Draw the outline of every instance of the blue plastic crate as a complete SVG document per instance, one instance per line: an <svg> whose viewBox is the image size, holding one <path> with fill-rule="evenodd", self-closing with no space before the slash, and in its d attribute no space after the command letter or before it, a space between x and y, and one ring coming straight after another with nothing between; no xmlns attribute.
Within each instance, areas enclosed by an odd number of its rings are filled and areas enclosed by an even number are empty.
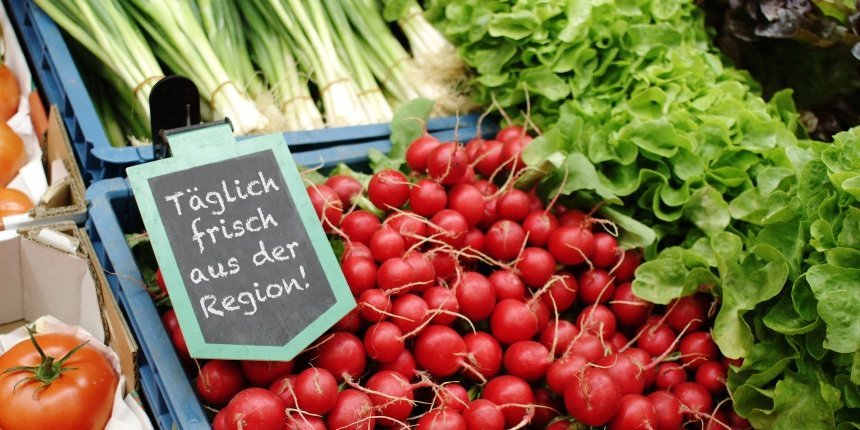
<svg viewBox="0 0 860 430"><path fill-rule="evenodd" d="M152 146L130 147L113 147L108 140L87 89L82 80L62 32L55 22L30 0L9 0L13 22L19 30L23 44L33 64L33 73L49 103L57 105L68 130L81 167L85 183L89 184L102 179L125 176L125 167L154 159ZM284 133L285 140L294 151L310 148L318 149L324 147L359 141L375 141L386 139L389 133L389 123ZM457 123L456 117L445 117L428 120L428 132L452 130ZM460 116L460 127L474 126L478 119L478 115Z"/></svg>
<svg viewBox="0 0 860 430"><path fill-rule="evenodd" d="M144 281L124 234L141 232L144 228L130 185L125 178L113 178L99 181L91 185L85 194L90 204L87 228L97 255L105 270L111 288L126 315L143 353L139 358L140 379L142 390L158 426L165 430L174 428L185 429L209 428L206 413L198 400L178 358L149 293L143 287ZM366 163L369 148L387 152L392 148L389 140L379 140L313 150L292 154L298 165L328 168L340 163L359 165ZM477 127L467 127L456 131L457 140L465 141L477 135ZM455 131L450 130L431 133L441 140L454 140ZM482 130L483 134L495 133L497 126L488 123Z"/></svg>

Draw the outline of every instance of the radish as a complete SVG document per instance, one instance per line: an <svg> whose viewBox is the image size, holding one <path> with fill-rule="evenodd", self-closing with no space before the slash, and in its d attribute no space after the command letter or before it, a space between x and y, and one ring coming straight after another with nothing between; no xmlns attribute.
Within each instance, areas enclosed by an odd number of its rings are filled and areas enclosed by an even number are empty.
<svg viewBox="0 0 860 430"><path fill-rule="evenodd" d="M511 375L502 375L489 380L485 386L482 397L500 406L505 419L506 428L511 428L523 422L529 422L533 413L533 406L535 402L534 394L529 384L521 378Z"/></svg>
<svg viewBox="0 0 860 430"><path fill-rule="evenodd" d="M373 259L372 253L367 245L363 243L355 241L347 241L344 245L344 251L341 257L341 262L352 257L361 257Z"/></svg>
<svg viewBox="0 0 860 430"><path fill-rule="evenodd" d="M399 171L390 169L386 169L374 174L371 179L368 186L368 197L373 204L378 208L382 210L389 210L401 207L409 200L410 188L407 178Z"/></svg>
<svg viewBox="0 0 860 430"><path fill-rule="evenodd" d="M494 197L486 199L485 202L484 212L482 218L477 227L484 229L488 229L499 219L497 211L497 205L498 199Z"/></svg>
<svg viewBox="0 0 860 430"><path fill-rule="evenodd" d="M405 377L397 372L386 370L380 370L369 378L366 384L369 396L380 417L386 417L379 419L380 424L387 426L395 425L396 421L405 421L412 414L414 396L413 387Z"/></svg>
<svg viewBox="0 0 860 430"><path fill-rule="evenodd" d="M675 386L687 381L687 375L684 369L680 364L673 362L667 362L661 363L657 366L657 373L654 386L660 390L670 390Z"/></svg>
<svg viewBox="0 0 860 430"><path fill-rule="evenodd" d="M504 299L497 303L491 315L490 322L491 332L502 344L509 345L517 341L530 339L537 334L539 327L538 317L534 309L526 302L513 299Z"/></svg>
<svg viewBox="0 0 860 430"><path fill-rule="evenodd" d="M362 292L357 301L359 311L361 318L368 322L375 323L386 319L391 309L392 305L390 298L385 292L380 289L369 289Z"/></svg>
<svg viewBox="0 0 860 430"><path fill-rule="evenodd" d="M395 299L392 304L392 312L395 316L392 320L397 327L404 333L409 333L415 330L429 318L429 307L425 300L418 296L413 294L403 294Z"/></svg>
<svg viewBox="0 0 860 430"><path fill-rule="evenodd" d="M482 219L486 203L483 194L474 185L462 184L451 189L448 194L447 201L447 207L460 213L466 219L467 223L470 228L475 227Z"/></svg>
<svg viewBox="0 0 860 430"><path fill-rule="evenodd" d="M445 377L453 374L463 367L466 347L462 337L450 327L437 325L430 325L419 334L414 343L414 355L419 366L427 371L432 375L438 377Z"/></svg>
<svg viewBox="0 0 860 430"><path fill-rule="evenodd" d="M178 357L186 369L192 368L194 362L190 355L187 344L181 329L177 327L171 334L171 341Z"/></svg>
<svg viewBox="0 0 860 430"><path fill-rule="evenodd" d="M456 211L448 209L444 209L435 214L430 221L433 227L431 229L434 235L438 235L437 239L447 244L456 249L459 249L465 241L465 237L469 230L469 226L463 215Z"/></svg>
<svg viewBox="0 0 860 430"><path fill-rule="evenodd" d="M344 373L353 378L356 378L363 374L367 363L367 357L365 356L364 345L360 339L351 333L339 331L334 333L326 340L321 344L317 350L315 365L329 371L339 382L344 379Z"/></svg>
<svg viewBox="0 0 860 430"><path fill-rule="evenodd" d="M691 418L697 418L700 414L709 412L713 406L713 402L711 394L706 388L699 384L694 382L684 382L674 387L672 392L681 404L687 411L687 415Z"/></svg>
<svg viewBox="0 0 860 430"><path fill-rule="evenodd" d="M547 245L550 236L559 226L557 218L550 213L540 210L529 212L522 222L522 226L524 230L528 235L528 243L533 246L543 247Z"/></svg>
<svg viewBox="0 0 860 430"><path fill-rule="evenodd" d="M577 292L578 286L575 278L569 272L559 272L557 278L552 280L546 293L540 297L550 308L555 308L559 313L564 312L570 308L575 303L577 296Z"/></svg>
<svg viewBox="0 0 860 430"><path fill-rule="evenodd" d="M474 169L473 165L468 165L464 174L460 179L460 180L455 183L455 185L471 185L477 180L477 176Z"/></svg>
<svg viewBox="0 0 860 430"><path fill-rule="evenodd" d="M293 386L297 375L290 374L281 377L272 382L269 388L269 390L278 395L283 401L286 408L295 408L296 403L295 402L294 391Z"/></svg>
<svg viewBox="0 0 860 430"><path fill-rule="evenodd" d="M415 280L415 272L412 266L404 258L395 257L387 260L381 264L377 272L377 284L380 289L386 292L406 292L412 287Z"/></svg>
<svg viewBox="0 0 860 430"><path fill-rule="evenodd" d="M242 371L250 384L259 387L268 387L273 381L281 376L288 374L292 371L294 362L290 361L260 361L242 360L240 364Z"/></svg>
<svg viewBox="0 0 860 430"><path fill-rule="evenodd" d="M447 288L436 286L426 289L422 296L431 314L436 310L442 310L448 313L437 313L431 317L435 324L449 325L455 320L456 316L451 313L459 313L459 305L457 297L454 292Z"/></svg>
<svg viewBox="0 0 860 430"><path fill-rule="evenodd" d="M174 331L179 329L179 325L174 308L169 308L161 317L162 322L165 328L168 333L172 333Z"/></svg>
<svg viewBox="0 0 860 430"><path fill-rule="evenodd" d="M509 125L504 127L498 131L496 136L496 140L502 143L506 143L510 141L521 139L521 137L526 135L526 130L522 126L514 125Z"/></svg>
<svg viewBox="0 0 860 430"><path fill-rule="evenodd" d="M618 258L621 252L617 246L617 239L613 236L604 232L598 232L593 235L594 250L590 261L597 267L604 268L611 268Z"/></svg>
<svg viewBox="0 0 860 430"><path fill-rule="evenodd" d="M511 139L507 141L503 141L502 152L501 157L505 166L511 170L516 171L520 170L524 165L522 158L522 153L526 146L531 142L532 138L527 135L523 135L516 139Z"/></svg>
<svg viewBox="0 0 860 430"><path fill-rule="evenodd" d="M477 321L485 319L493 312L496 302L494 290L488 279L479 273L475 272L465 272L455 284L453 288L456 294L461 313L471 320Z"/></svg>
<svg viewBox="0 0 860 430"><path fill-rule="evenodd" d="M575 227L579 228L588 227L589 223L587 214L577 209L572 209L564 212L559 215L559 222L560 226L566 226Z"/></svg>
<svg viewBox="0 0 860 430"><path fill-rule="evenodd" d="M293 388L295 393L297 408L303 411L319 415L327 413L336 404L338 389L337 382L334 376L326 369L312 367L298 374L294 382Z"/></svg>
<svg viewBox="0 0 860 430"><path fill-rule="evenodd" d="M282 430L286 419L284 403L279 396L264 388L248 388L236 394L225 409L228 430L245 430L249 429L262 430Z"/></svg>
<svg viewBox="0 0 860 430"><path fill-rule="evenodd" d="M622 395L635 394L642 394L645 387L644 374L644 370L642 366L627 354L610 354L598 360L594 363L608 372L616 381L621 389Z"/></svg>
<svg viewBox="0 0 860 430"><path fill-rule="evenodd" d="M620 331L616 331L608 340L609 346L612 348L613 352L620 352L624 350L630 340L627 337L624 333Z"/></svg>
<svg viewBox="0 0 860 430"><path fill-rule="evenodd" d="M392 258L402 257L406 249L406 245L403 237L393 229L389 227L383 227L371 236L369 247L376 261L381 263Z"/></svg>
<svg viewBox="0 0 860 430"><path fill-rule="evenodd" d="M547 349L555 348L554 353L556 357L561 356L579 334L580 330L572 322L561 319L557 321L550 321L542 332L539 338L540 343L544 345Z"/></svg>
<svg viewBox="0 0 860 430"><path fill-rule="evenodd" d="M476 181L473 185L480 191L484 197L490 197L498 192L498 187L493 183L486 179L481 179Z"/></svg>
<svg viewBox="0 0 860 430"><path fill-rule="evenodd" d="M427 253L430 259L437 277L441 280L447 282L453 279L458 266L458 261L449 250L438 248Z"/></svg>
<svg viewBox="0 0 860 430"><path fill-rule="evenodd" d="M551 363L547 370L546 378L547 384L552 391L559 395L564 395L566 388L574 382L575 376L583 371L590 361L581 355L567 355Z"/></svg>
<svg viewBox="0 0 860 430"><path fill-rule="evenodd" d="M516 264L516 268L520 276L526 285L537 288L546 284L555 272L556 262L551 253L542 248L534 247L529 247L524 249Z"/></svg>
<svg viewBox="0 0 860 430"><path fill-rule="evenodd" d="M480 332L466 334L463 338L467 350L466 360L470 367L465 369L464 374L471 379L481 379L485 380L493 377L497 375L501 369L503 358L502 348L497 339L488 333Z"/></svg>
<svg viewBox="0 0 860 430"><path fill-rule="evenodd" d="M413 281L415 284L410 290L417 292L422 292L426 289L434 285L436 278L436 273L432 262L427 255L419 252L409 252L404 257L406 261L413 269Z"/></svg>
<svg viewBox="0 0 860 430"><path fill-rule="evenodd" d="M332 327L332 331L340 331L352 333L356 333L362 328L363 324L358 308L353 308Z"/></svg>
<svg viewBox="0 0 860 430"><path fill-rule="evenodd" d="M347 388L337 394L337 400L334 406L326 416L326 426L331 429L356 430L371 430L375 427L374 406L369 396L361 391Z"/></svg>
<svg viewBox="0 0 860 430"><path fill-rule="evenodd" d="M714 361L718 359L719 351L709 332L694 332L683 337L680 342L679 351L681 354L681 361L690 369L695 370L708 361Z"/></svg>
<svg viewBox="0 0 860 430"><path fill-rule="evenodd" d="M462 415L458 412L449 408L444 409L433 409L421 416L416 427L417 430L465 430L467 429L465 420Z"/></svg>
<svg viewBox="0 0 860 430"><path fill-rule="evenodd" d="M485 235L480 229L476 228L471 228L466 235L463 245L464 249L470 249L477 252L482 253L484 252L485 244ZM464 257L464 260L472 262L477 261L477 259L473 257L469 257L468 255Z"/></svg>
<svg viewBox="0 0 860 430"><path fill-rule="evenodd" d="M577 325L582 332L590 333L598 336L604 339L608 339L615 333L616 327L615 316L607 307L597 304L585 308L580 313L577 319Z"/></svg>
<svg viewBox="0 0 860 430"><path fill-rule="evenodd" d="M547 243L548 249L552 254L560 263L568 265L576 265L584 262L592 257L594 249L594 244L593 235L589 229L582 227L565 226L563 225L551 233Z"/></svg>
<svg viewBox="0 0 860 430"><path fill-rule="evenodd" d="M286 421L283 428L285 430L326 430L326 425L322 418L312 415L304 413L291 413L286 416Z"/></svg>
<svg viewBox="0 0 860 430"><path fill-rule="evenodd" d="M325 185L312 185L305 188L308 194L315 211L325 230L329 231L340 224L343 211L343 204L337 193L332 189Z"/></svg>
<svg viewBox="0 0 860 430"><path fill-rule="evenodd" d="M387 321L381 321L369 327L365 333L364 338L364 348L368 356L377 362L384 363L392 361L398 357L405 348L403 332L399 329L397 325Z"/></svg>
<svg viewBox="0 0 860 430"><path fill-rule="evenodd" d="M408 211L398 213L394 213L386 219L385 224L387 225L401 236L405 244L405 248L409 248L419 243L427 235L428 227L426 223L417 215L414 212Z"/></svg>
<svg viewBox="0 0 860 430"><path fill-rule="evenodd" d="M608 430L655 430L658 424L657 412L653 404L644 396L637 394L627 394L622 397L619 408L609 423Z"/></svg>
<svg viewBox="0 0 860 430"><path fill-rule="evenodd" d="M654 407L657 414L657 422L653 430L677 430L681 429L683 422L683 416L680 403L674 395L667 391L660 390L653 392L648 395L648 399Z"/></svg>
<svg viewBox="0 0 860 430"><path fill-rule="evenodd" d="M218 411L213 419L212 426L213 430L228 430L228 424L227 420L226 409L222 409Z"/></svg>
<svg viewBox="0 0 860 430"><path fill-rule="evenodd" d="M727 413L727 417L729 422L734 428L745 429L750 429L751 425L749 421L737 414L737 412L733 409L729 408Z"/></svg>
<svg viewBox="0 0 860 430"><path fill-rule="evenodd" d="M506 219L517 222L522 221L529 214L530 210L529 204L530 202L528 195L523 191L516 189L512 189L498 196L497 209L498 214L501 219Z"/></svg>
<svg viewBox="0 0 860 430"><path fill-rule="evenodd" d="M363 188L361 183L356 179L347 175L340 174L329 177L324 184L332 189L337 195L341 201L343 207L347 207L352 204L353 198L359 195Z"/></svg>
<svg viewBox="0 0 860 430"><path fill-rule="evenodd" d="M667 323L678 333L686 327L688 331L693 332L699 330L708 320L707 315L709 302L704 294L696 294L673 300L667 307Z"/></svg>
<svg viewBox="0 0 860 430"><path fill-rule="evenodd" d="M535 411L530 424L534 428L544 428L555 418L563 414L564 406L563 402L560 397L556 395L551 391L545 388L538 388L534 390L535 402Z"/></svg>
<svg viewBox="0 0 860 430"><path fill-rule="evenodd" d="M407 149L405 156L406 162L410 169L417 172L422 173L426 172L427 168L427 162L429 154L440 145L440 142L434 137L428 134L425 134L412 142Z"/></svg>
<svg viewBox="0 0 860 430"><path fill-rule="evenodd" d="M519 224L509 220L501 220L494 223L488 230L485 236L485 248L488 255L496 259L503 260L512 260L518 255L526 239L525 232Z"/></svg>
<svg viewBox="0 0 860 430"><path fill-rule="evenodd" d="M372 236L381 226L381 222L376 216L369 212L362 210L355 210L344 216L340 224L340 228L351 242L357 242L368 245Z"/></svg>
<svg viewBox="0 0 860 430"><path fill-rule="evenodd" d="M652 323L648 323L640 329L641 335L636 342L637 346L650 354L654 357L658 357L669 351L674 350L675 334L673 330L666 325L656 322Z"/></svg>
<svg viewBox="0 0 860 430"><path fill-rule="evenodd" d="M611 267L615 267L613 274L617 280L623 282L632 281L634 277L634 273L637 267L639 266L641 257L637 251L629 250L622 253Z"/></svg>
<svg viewBox="0 0 860 430"><path fill-rule="evenodd" d="M457 383L447 383L442 385L438 388L438 392L434 400L434 406L437 401L440 403L437 406L443 409L451 409L461 413L467 408L469 400L469 393L463 386Z"/></svg>
<svg viewBox="0 0 860 430"><path fill-rule="evenodd" d="M425 217L430 217L447 206L448 196L443 186L432 180L426 179L422 179L415 184L410 191L409 201L411 209L416 213Z"/></svg>
<svg viewBox="0 0 860 430"><path fill-rule="evenodd" d="M613 277L608 273L601 269L591 269L583 272L580 277L578 283L578 295L582 303L587 304L599 303L604 304L608 303L614 294L615 286Z"/></svg>
<svg viewBox="0 0 860 430"><path fill-rule="evenodd" d="M622 391L615 379L606 371L599 368L587 367L575 375L572 383L565 389L564 400L568 413L575 419L584 424L592 426L601 426L609 422L619 409L621 403Z"/></svg>
<svg viewBox="0 0 860 430"><path fill-rule="evenodd" d="M653 385L657 376L657 370L656 363L653 361L652 356L645 351L639 348L628 348L620 353L630 356L634 361L634 362L639 369L644 372L643 376L645 383L645 389ZM621 333L616 331L616 335ZM624 344L627 345L626 338ZM623 346L618 349L623 350Z"/></svg>
<svg viewBox="0 0 860 430"><path fill-rule="evenodd" d="M454 142L445 142L433 149L429 154L427 160L427 170L430 177L444 185L452 185L458 183L466 172L469 162L468 158L464 149Z"/></svg>
<svg viewBox="0 0 860 430"><path fill-rule="evenodd" d="M548 348L538 342L530 340L525 340L513 343L507 349L504 354L504 365L507 371L512 375L517 376L527 381L536 381L542 379L546 374L547 370L550 365L550 354Z"/></svg>
<svg viewBox="0 0 860 430"><path fill-rule="evenodd" d="M727 375L725 367L721 363L713 361L709 361L700 365L695 374L695 381L704 387L710 392L715 395L720 394L726 390L726 381Z"/></svg>
<svg viewBox="0 0 860 430"><path fill-rule="evenodd" d="M468 430L505 430L505 417L498 405L487 399L476 399L469 403L468 407L463 414L466 424Z"/></svg>
<svg viewBox="0 0 860 430"><path fill-rule="evenodd" d="M473 163L478 155L483 151L483 147L485 140L479 136L476 137L468 141L464 147L467 157L470 163Z"/></svg>
<svg viewBox="0 0 860 430"><path fill-rule="evenodd" d="M387 363L380 363L377 370L388 370L396 372L408 379L411 379L416 373L417 365L413 355L408 348L405 348L397 358Z"/></svg>
<svg viewBox="0 0 860 430"><path fill-rule="evenodd" d="M522 300L525 296L525 286L519 276L508 270L495 270L488 278L493 287L497 300L512 299Z"/></svg>
<svg viewBox="0 0 860 430"><path fill-rule="evenodd" d="M239 364L235 361L217 360L212 360L203 365L201 368L195 384L198 394L204 402L215 407L220 407L226 405L230 400L234 396L246 386L246 380Z"/></svg>
<svg viewBox="0 0 860 430"><path fill-rule="evenodd" d="M615 290L609 303L611 309L619 325L626 327L632 327L642 325L650 314L653 308L653 304L644 300L633 294L632 289L632 284L629 282L625 282L616 286Z"/></svg>
<svg viewBox="0 0 860 430"><path fill-rule="evenodd" d="M608 347L598 336L586 333L580 333L571 343L566 352L568 354L581 355L589 361L594 361L612 352L607 350Z"/></svg>
<svg viewBox="0 0 860 430"><path fill-rule="evenodd" d="M371 289L376 287L377 274L378 268L374 260L370 258L354 256L352 256L343 260L341 267L343 273L351 292L354 296L358 296L366 290Z"/></svg>
<svg viewBox="0 0 860 430"><path fill-rule="evenodd" d="M496 140L485 140L481 148L481 152L477 154L474 160L470 160L474 163L477 172L486 177L490 177L493 173L497 171L502 162L502 150L503 144Z"/></svg>

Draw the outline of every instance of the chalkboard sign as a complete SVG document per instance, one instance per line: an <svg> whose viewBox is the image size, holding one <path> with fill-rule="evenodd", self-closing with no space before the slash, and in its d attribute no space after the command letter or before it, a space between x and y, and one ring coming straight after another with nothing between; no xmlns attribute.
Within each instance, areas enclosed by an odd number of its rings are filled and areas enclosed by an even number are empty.
<svg viewBox="0 0 860 430"><path fill-rule="evenodd" d="M354 302L281 134L260 137L236 143L229 124L223 123L168 135L174 157L129 168L127 172L191 355L200 358L288 360L309 345L355 306Z"/></svg>

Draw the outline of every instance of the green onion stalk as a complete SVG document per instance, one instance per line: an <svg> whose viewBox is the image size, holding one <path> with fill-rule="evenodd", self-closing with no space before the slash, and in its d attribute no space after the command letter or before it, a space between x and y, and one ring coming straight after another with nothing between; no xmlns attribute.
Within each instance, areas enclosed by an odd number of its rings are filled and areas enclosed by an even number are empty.
<svg viewBox="0 0 860 430"><path fill-rule="evenodd" d="M309 11L302 0L255 0L259 10L272 15L278 22L278 30L284 32L293 45L301 66L310 72L311 78L319 89L326 124L333 127L351 125L371 123L358 98L358 88L338 56L330 32L316 30L325 27L325 17L320 14L320 8L313 8Z"/></svg>
<svg viewBox="0 0 860 430"><path fill-rule="evenodd" d="M92 2L81 0L35 0L37 5L41 8L63 29L104 66L108 70L100 70L100 74L111 82L123 99L136 99L121 113L130 119L138 114L142 117L132 121L148 124L150 116L149 105L149 95L153 87L164 74L155 56L140 30L121 5L118 0L103 0L96 5Z"/></svg>
<svg viewBox="0 0 860 430"><path fill-rule="evenodd" d="M311 96L307 83L301 75L297 65L295 55L285 37L274 30L256 8L252 6L243 9L243 14L249 33L248 39L250 43L251 57L266 77L275 99L284 117L283 128L287 130L309 130L323 128L325 125L320 112Z"/></svg>
<svg viewBox="0 0 860 430"><path fill-rule="evenodd" d="M360 40L352 29L339 0L324 1L331 27L323 31L330 31L337 39L338 52L354 78L360 91L358 95L364 109L373 123L390 122L394 114L391 107L378 85L373 73L365 60L365 53L360 44ZM318 7L319 3L311 2L312 5Z"/></svg>
<svg viewBox="0 0 860 430"><path fill-rule="evenodd" d="M185 1L151 0L130 0L125 5L130 13L152 41L154 50L159 58L173 71L188 77L198 86L202 96L206 98L213 111L213 116L231 118L235 133L242 135L267 129L268 121L255 104L230 77L218 58L190 4Z"/></svg>
<svg viewBox="0 0 860 430"><path fill-rule="evenodd" d="M457 54L455 46L448 41L424 16L424 11L415 0L399 1L405 5L403 11L397 19L398 24L403 31L409 43L411 51L420 65L427 65L435 68L442 67L461 71L465 68L464 64Z"/></svg>

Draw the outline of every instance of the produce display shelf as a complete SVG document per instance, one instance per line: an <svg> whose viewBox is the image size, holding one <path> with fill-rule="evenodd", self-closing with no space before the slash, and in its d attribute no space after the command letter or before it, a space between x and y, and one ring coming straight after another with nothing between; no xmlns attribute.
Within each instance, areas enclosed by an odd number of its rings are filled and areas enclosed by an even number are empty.
<svg viewBox="0 0 860 430"><path fill-rule="evenodd" d="M125 177L125 167L153 160L153 146L112 147L108 139L88 91L84 84L62 32L55 22L31 0L6 0L9 4L13 21L19 32L25 48L31 60L34 75L49 103L58 105L63 120L69 132L86 184L113 177ZM365 142L385 140L389 133L389 124L385 123L283 133L286 140L291 149L315 149L350 142ZM479 115L460 116L459 123L456 117L442 117L429 120L427 126L429 132L452 130L455 126L468 127L476 125Z"/></svg>
<svg viewBox="0 0 860 430"><path fill-rule="evenodd" d="M90 204L87 229L111 287L127 317L143 352L139 358L140 378L142 389L157 424L162 429L209 429L207 417L177 356L153 302L144 285L141 273L125 238L125 234L141 232L144 228L130 185L125 178L110 178L93 183L87 191L86 197ZM342 162L355 167L366 165L368 150L372 148L387 153L391 148L390 140L378 140L313 150L292 154L298 165L327 168ZM456 137L461 141L469 140L479 132L475 126L432 133L439 140L450 140ZM485 136L495 132L497 127L491 123L481 129Z"/></svg>

